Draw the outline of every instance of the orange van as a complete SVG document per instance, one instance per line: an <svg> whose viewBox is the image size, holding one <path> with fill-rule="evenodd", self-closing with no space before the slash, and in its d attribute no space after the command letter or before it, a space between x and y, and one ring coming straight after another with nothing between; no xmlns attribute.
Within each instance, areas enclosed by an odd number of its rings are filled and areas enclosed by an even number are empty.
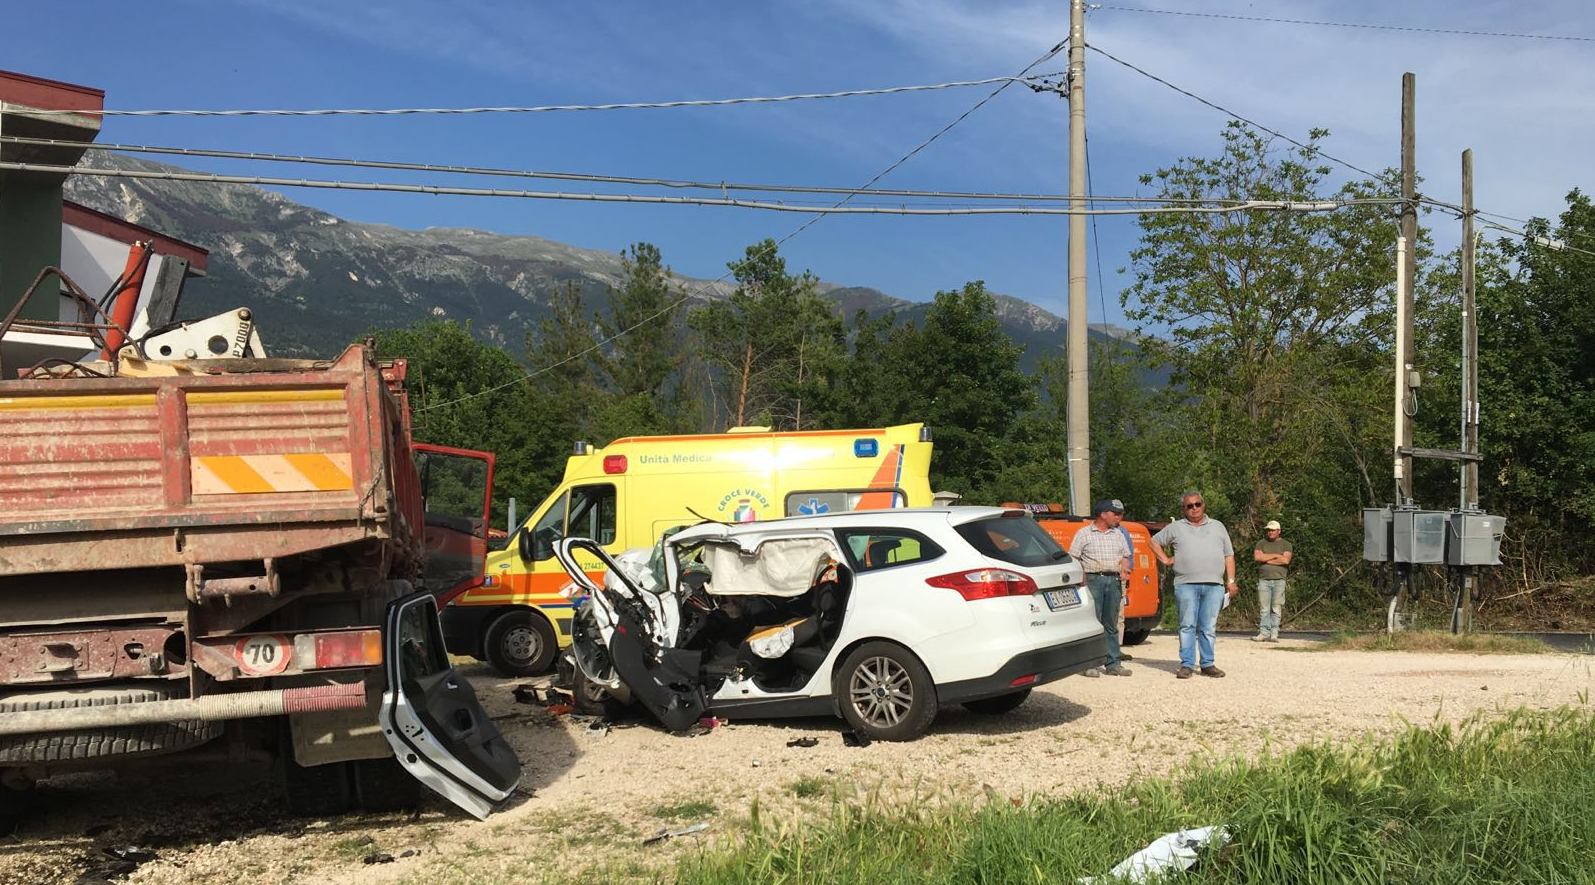
<svg viewBox="0 0 1595 885"><path fill-rule="evenodd" d="M1128 603L1124 612L1125 622L1123 644L1127 646L1143 643L1161 620L1163 603L1159 564L1151 548L1152 529L1162 527L1126 520L1121 525L1130 535L1133 552L1131 574L1127 589ZM1090 518L1067 515L1060 504L1004 504L1029 510L1045 530L1067 550L1081 525L1091 522Z"/></svg>

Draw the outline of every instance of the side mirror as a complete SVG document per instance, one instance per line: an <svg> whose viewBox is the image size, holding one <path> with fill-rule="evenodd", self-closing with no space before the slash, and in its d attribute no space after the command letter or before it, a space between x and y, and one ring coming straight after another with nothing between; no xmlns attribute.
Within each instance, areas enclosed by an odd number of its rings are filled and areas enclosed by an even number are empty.
<svg viewBox="0 0 1595 885"><path fill-rule="evenodd" d="M518 553L521 559L528 562L534 561L533 548L531 536L531 530L528 528L524 528L517 533Z"/></svg>

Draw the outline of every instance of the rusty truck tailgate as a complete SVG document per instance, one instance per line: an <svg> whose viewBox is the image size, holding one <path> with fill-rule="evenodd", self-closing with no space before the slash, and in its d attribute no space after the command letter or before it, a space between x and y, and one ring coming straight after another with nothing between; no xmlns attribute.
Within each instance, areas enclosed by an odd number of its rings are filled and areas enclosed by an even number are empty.
<svg viewBox="0 0 1595 885"><path fill-rule="evenodd" d="M384 443L397 422L379 368L352 347L331 364L299 365L288 371L0 382L0 575L169 565L281 556L389 533L391 485Z"/></svg>

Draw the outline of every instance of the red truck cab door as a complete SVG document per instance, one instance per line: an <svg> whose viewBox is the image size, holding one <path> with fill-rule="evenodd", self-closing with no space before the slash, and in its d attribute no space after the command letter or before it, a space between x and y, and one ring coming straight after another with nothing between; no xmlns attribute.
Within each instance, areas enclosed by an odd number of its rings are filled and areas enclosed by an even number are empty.
<svg viewBox="0 0 1595 885"><path fill-rule="evenodd" d="M422 575L422 586L433 593L440 607L466 591L482 583L491 517L491 497L495 459L492 453L429 444L415 443L413 447L422 493L424 522L423 543L426 557Z"/></svg>

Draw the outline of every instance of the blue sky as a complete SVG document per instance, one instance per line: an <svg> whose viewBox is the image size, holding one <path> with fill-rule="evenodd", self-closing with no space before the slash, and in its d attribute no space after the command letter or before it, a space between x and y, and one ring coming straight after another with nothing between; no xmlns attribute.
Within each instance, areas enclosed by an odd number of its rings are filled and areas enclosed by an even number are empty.
<svg viewBox="0 0 1595 885"><path fill-rule="evenodd" d="M103 88L112 108L404 107L585 103L765 95L970 79L1012 74L1067 34L1067 2L809 0L801 3L611 1L605 3L274 0L125 5L57 0L8 7L0 67ZM1592 186L1588 154L1595 137L1595 44L1313 27L1142 14L1105 8L1088 15L1088 41L1231 109L1302 139L1313 125L1332 129L1328 151L1374 170L1398 163L1399 81L1405 69L1418 74L1419 165L1432 195L1456 199L1460 150L1474 148L1479 208L1519 216L1556 214L1570 188ZM979 99L985 89L768 106L521 116L298 119L109 119L100 140L645 176L854 186L864 182ZM917 300L974 279L1062 314L1065 295L1065 218L826 218L783 247L791 268ZM635 241L653 241L678 273L713 278L751 242L792 232L803 217L718 208L622 207L532 201L298 190L288 196L349 218L407 227L464 226L616 251ZM1063 192L1067 183L1066 102L1013 87L881 183L896 187ZM1215 152L1225 117L1093 54L1087 57L1087 99L1094 192L1118 195L1143 193L1135 178L1179 158ZM1123 5L1260 16L1595 37L1595 6L1579 2L1278 2L1127 2ZM1091 322L1122 320L1117 298L1136 231L1133 219L1100 219L1101 274L1091 273ZM186 165L243 173L420 181L413 175L194 161ZM1454 243L1453 223L1435 218L1441 245ZM573 186L499 180L502 187L569 189Z"/></svg>

